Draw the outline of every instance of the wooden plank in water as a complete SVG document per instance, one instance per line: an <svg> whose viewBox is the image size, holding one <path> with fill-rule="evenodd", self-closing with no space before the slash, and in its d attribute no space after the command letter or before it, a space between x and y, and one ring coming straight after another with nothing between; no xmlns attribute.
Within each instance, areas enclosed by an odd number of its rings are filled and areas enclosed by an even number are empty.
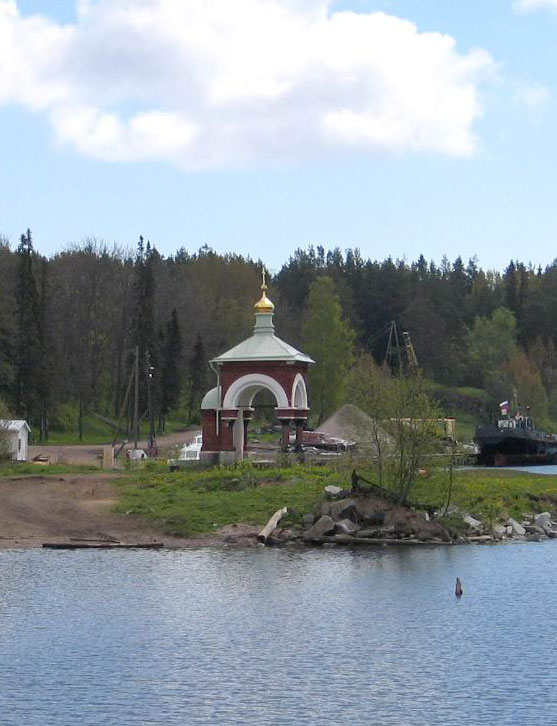
<svg viewBox="0 0 557 726"><path fill-rule="evenodd" d="M79 543L75 542L59 543L50 543L42 543L42 548L71 550L80 549L158 549L164 547L164 543L159 542L147 543L114 543L102 542L94 543L88 542Z"/></svg>

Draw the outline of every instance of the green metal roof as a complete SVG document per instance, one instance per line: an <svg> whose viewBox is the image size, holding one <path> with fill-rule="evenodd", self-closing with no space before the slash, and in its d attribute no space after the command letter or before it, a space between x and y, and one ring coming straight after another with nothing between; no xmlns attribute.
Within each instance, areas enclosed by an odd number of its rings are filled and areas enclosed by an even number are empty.
<svg viewBox="0 0 557 726"><path fill-rule="evenodd" d="M253 335L249 338L212 360L213 363L219 363L247 361L274 361L299 362L311 364L315 362L311 358L280 339L274 333L274 328L272 320L272 313L258 313L256 317L256 323Z"/></svg>

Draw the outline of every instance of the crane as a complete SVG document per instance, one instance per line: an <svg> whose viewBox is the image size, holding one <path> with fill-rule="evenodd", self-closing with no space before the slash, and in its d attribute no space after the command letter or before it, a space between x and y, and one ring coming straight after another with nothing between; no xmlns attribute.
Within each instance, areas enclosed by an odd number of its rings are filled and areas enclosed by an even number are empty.
<svg viewBox="0 0 557 726"><path fill-rule="evenodd" d="M409 331L402 331L402 345L399 336L396 321L391 321L389 328L389 334L387 348L384 363L390 370L397 371L399 376L416 374L419 370L419 366L416 354Z"/></svg>

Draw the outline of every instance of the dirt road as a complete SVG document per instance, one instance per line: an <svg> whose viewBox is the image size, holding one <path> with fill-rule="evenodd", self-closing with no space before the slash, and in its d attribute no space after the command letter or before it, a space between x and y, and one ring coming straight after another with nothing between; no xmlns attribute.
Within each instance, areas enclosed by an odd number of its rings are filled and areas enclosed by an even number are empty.
<svg viewBox="0 0 557 726"><path fill-rule="evenodd" d="M190 539L167 536L161 530L138 515L118 514L112 511L118 500L118 493L115 484L118 474L101 472L90 474L55 476L43 475L0 478L0 548L19 548L40 547L43 542L69 542L75 540L114 540L124 543L134 543L163 542L166 547L189 547L254 544L257 528L241 525L231 525L209 536Z"/></svg>
<svg viewBox="0 0 557 726"><path fill-rule="evenodd" d="M48 456L53 464L58 461L67 463L84 464L93 463L98 464L103 455L104 445L38 445L29 447L29 458L33 458L38 455ZM163 436L157 438L159 452L191 442L199 430L189 430ZM123 461L125 456L125 451L133 446L133 443L127 443L118 458ZM147 449L147 441L143 440L137 443L139 448ZM111 442L107 442L108 447Z"/></svg>

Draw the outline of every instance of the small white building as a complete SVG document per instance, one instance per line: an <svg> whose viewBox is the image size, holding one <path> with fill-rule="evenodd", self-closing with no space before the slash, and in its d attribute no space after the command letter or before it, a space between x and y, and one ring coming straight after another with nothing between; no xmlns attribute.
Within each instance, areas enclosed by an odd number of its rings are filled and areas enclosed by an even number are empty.
<svg viewBox="0 0 557 726"><path fill-rule="evenodd" d="M0 419L0 431L7 433L9 453L12 460L21 461L26 461L28 457L28 439L31 429L25 420L10 420Z"/></svg>

